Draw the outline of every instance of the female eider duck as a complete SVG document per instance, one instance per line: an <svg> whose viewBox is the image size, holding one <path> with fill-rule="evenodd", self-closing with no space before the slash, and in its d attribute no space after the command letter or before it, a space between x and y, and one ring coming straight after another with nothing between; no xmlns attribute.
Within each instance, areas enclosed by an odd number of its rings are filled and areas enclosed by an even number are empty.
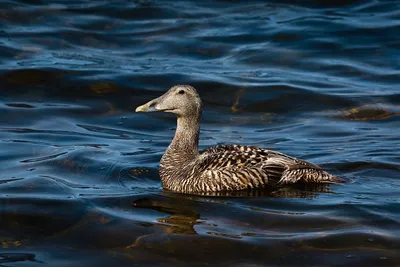
<svg viewBox="0 0 400 267"><path fill-rule="evenodd" d="M296 158L277 152L252 146L234 145L219 145L208 148L199 153L198 149L202 103L197 91L190 85L176 85L171 88L163 95L143 105L136 108L136 112L145 112L160 111L174 113L177 117L177 127L175 135L160 161L159 172L164 189L184 193L199 193L241 190L266 186L277 186L299 182L312 183L342 183L346 181L326 172L318 166Z"/></svg>

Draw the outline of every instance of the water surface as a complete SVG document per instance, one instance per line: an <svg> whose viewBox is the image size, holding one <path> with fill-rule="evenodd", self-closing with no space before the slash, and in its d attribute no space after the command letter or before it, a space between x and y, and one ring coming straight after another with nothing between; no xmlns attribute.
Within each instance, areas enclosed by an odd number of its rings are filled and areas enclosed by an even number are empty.
<svg viewBox="0 0 400 267"><path fill-rule="evenodd" d="M36 1L10 0L0 5L0 266L174 266L203 265L258 266L273 265L322 266L392 266L400 264L400 155L399 116L400 93L400 5L395 1L137 1ZM134 114L135 107L158 96L173 85L183 83L197 87L205 105L200 148L223 143L249 144L276 150L316 163L332 173L351 180L350 184L328 186L296 186L274 190L215 196L193 196L163 192L157 170L159 160L174 134L175 118L169 114Z"/></svg>

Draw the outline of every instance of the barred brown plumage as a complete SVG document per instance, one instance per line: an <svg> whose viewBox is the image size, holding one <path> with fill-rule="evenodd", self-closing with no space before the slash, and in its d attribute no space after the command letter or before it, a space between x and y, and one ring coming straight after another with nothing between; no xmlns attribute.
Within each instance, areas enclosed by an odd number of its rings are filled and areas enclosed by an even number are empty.
<svg viewBox="0 0 400 267"><path fill-rule="evenodd" d="M202 102L196 90L188 85L177 85L168 90L165 94L137 108L137 112L161 111L174 113L178 116L176 133L171 143L165 152L160 162L159 171L163 187L168 190L185 193L216 192L220 191L241 190L251 188L258 188L266 186L279 186L298 182L313 183L342 183L346 180L332 175L323 170L319 166L281 153L252 146L236 145L218 145L199 152L198 148Z"/></svg>

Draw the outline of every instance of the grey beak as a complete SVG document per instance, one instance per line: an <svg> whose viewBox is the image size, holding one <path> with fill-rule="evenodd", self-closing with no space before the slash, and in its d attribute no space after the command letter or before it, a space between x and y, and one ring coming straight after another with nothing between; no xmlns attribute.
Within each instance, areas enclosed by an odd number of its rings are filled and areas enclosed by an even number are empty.
<svg viewBox="0 0 400 267"><path fill-rule="evenodd" d="M157 98L150 101L143 105L137 107L135 111L136 112L151 112L158 111L155 107L158 102L159 98Z"/></svg>

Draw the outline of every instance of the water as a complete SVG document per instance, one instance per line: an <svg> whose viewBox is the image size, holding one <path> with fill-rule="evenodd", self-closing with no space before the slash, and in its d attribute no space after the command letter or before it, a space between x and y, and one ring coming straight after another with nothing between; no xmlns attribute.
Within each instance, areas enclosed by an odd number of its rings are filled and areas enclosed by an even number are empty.
<svg viewBox="0 0 400 267"><path fill-rule="evenodd" d="M302 266L391 266L400 264L400 153L399 119L400 105L400 4L396 1L248 1L71 1L11 0L0 3L0 266L145 266L229 265L237 266L293 265ZM223 143L250 144L272 149L319 164L332 173L350 179L352 183L327 187L295 186L269 192L257 191L248 195L194 196L163 192L157 171L159 160L174 134L175 118L168 114L134 114L135 107L159 95L171 86L179 83L190 84L197 88L205 103L200 148Z"/></svg>

